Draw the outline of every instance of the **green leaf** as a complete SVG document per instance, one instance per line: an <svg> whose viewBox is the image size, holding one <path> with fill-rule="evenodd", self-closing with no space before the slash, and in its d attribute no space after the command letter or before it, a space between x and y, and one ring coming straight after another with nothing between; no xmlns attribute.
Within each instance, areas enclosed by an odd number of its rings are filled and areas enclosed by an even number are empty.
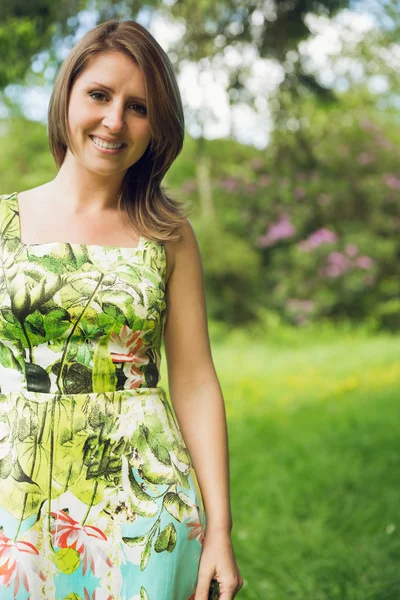
<svg viewBox="0 0 400 600"><path fill-rule="evenodd" d="M41 338L45 338L46 335L43 316L40 312L36 311L35 312L27 316L26 321L25 319L25 324L29 332L35 336Z"/></svg>
<svg viewBox="0 0 400 600"><path fill-rule="evenodd" d="M177 537L175 526L171 522L165 528L158 536L155 543L154 547L155 551L159 553L165 551L167 551L171 553L174 549L176 545Z"/></svg>
<svg viewBox="0 0 400 600"><path fill-rule="evenodd" d="M150 600L149 596L146 590L143 586L141 586L140 591L140 600Z"/></svg>
<svg viewBox="0 0 400 600"><path fill-rule="evenodd" d="M133 537L124 537L122 538L124 543L125 543L130 547L134 547L134 546L143 544L144 541L147 540L148 536L147 533L146 535Z"/></svg>
<svg viewBox="0 0 400 600"><path fill-rule="evenodd" d="M185 499L191 500L182 492L178 494L171 492L167 492L164 497L163 502L164 507L177 521L182 522L191 516L193 509L192 505Z"/></svg>
<svg viewBox="0 0 400 600"><path fill-rule="evenodd" d="M115 366L112 360L109 348L109 339L111 332L107 335L100 337L98 342L95 348L93 360L93 372L92 376L93 392L101 393L102 392L111 392L116 390L117 381L116 370Z"/></svg>
<svg viewBox="0 0 400 600"><path fill-rule="evenodd" d="M149 432L148 428L140 425L140 433L137 441L137 445L140 456L139 462L144 478L152 483L159 484L170 484L176 481L174 470L172 466L168 451L154 440L151 448L149 441Z"/></svg>
<svg viewBox="0 0 400 600"><path fill-rule="evenodd" d="M0 340L0 363L3 367L8 368L12 368L20 370L17 362L11 349L4 344Z"/></svg>
<svg viewBox="0 0 400 600"><path fill-rule="evenodd" d="M146 568L149 558L150 558L153 539L156 531L156 527L149 536L148 540L142 552L141 559L140 567L142 571Z"/></svg>
<svg viewBox="0 0 400 600"><path fill-rule="evenodd" d="M92 371L83 364L74 363L63 370L63 380L65 393L70 394L88 393L92 391ZM53 367L53 370L56 366L57 362Z"/></svg>
<svg viewBox="0 0 400 600"><path fill-rule="evenodd" d="M6 479L10 474L12 470L13 466L12 458L11 456L11 452L5 456L3 457L5 458L0 459L0 479Z"/></svg>
<svg viewBox="0 0 400 600"><path fill-rule="evenodd" d="M80 557L78 552L73 548L63 548L53 553L53 559L56 566L58 570L65 574L71 574L75 572L78 568L80 564Z"/></svg>
<svg viewBox="0 0 400 600"><path fill-rule="evenodd" d="M46 393L50 392L51 385L51 381L47 372L39 365L32 363L25 362L25 373L27 384L27 388L29 391Z"/></svg>
<svg viewBox="0 0 400 600"><path fill-rule="evenodd" d="M139 516L151 517L155 516L158 511L158 505L141 487L137 481L136 481L131 468L125 456L123 454L121 458L122 462L122 480L124 488L126 489L133 509Z"/></svg>
<svg viewBox="0 0 400 600"><path fill-rule="evenodd" d="M12 476L14 480L20 483L27 483L33 485L37 485L23 470L19 462L18 458L17 458L13 466L12 472Z"/></svg>
<svg viewBox="0 0 400 600"><path fill-rule="evenodd" d="M72 594L67 594L69 595L65 597L64 600L82 600L82 599L79 595L75 593L70 593Z"/></svg>

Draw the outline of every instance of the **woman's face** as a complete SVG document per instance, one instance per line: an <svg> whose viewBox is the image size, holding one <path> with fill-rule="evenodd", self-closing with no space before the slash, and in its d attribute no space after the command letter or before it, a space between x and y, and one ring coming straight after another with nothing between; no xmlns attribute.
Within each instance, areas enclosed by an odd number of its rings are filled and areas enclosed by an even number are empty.
<svg viewBox="0 0 400 600"><path fill-rule="evenodd" d="M123 53L113 52L96 56L74 82L71 92L68 111L68 121L75 159L92 172L105 175L123 174L128 168L139 160L145 151L151 139L149 122L147 116L144 76L137 64Z"/></svg>

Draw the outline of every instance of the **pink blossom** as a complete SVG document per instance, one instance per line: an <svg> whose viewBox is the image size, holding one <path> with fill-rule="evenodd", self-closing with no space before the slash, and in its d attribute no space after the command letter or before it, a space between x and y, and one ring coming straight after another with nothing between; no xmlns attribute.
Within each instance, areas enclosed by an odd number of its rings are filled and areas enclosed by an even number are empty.
<svg viewBox="0 0 400 600"><path fill-rule="evenodd" d="M94 576L107 565L111 567L112 563L106 553L105 541L107 543L107 537L99 528L88 525L84 526L70 517L67 513L61 510L57 512L50 512L53 519L50 532L52 537L52 542L55 547L62 548L73 548L78 552L83 562L83 567L82 572L85 576L89 564Z"/></svg>
<svg viewBox="0 0 400 600"><path fill-rule="evenodd" d="M267 229L266 234L259 238L259 243L261 247L267 247L273 245L280 240L292 237L296 231L294 226L289 220L288 215L283 215L279 221L274 223Z"/></svg>
<svg viewBox="0 0 400 600"><path fill-rule="evenodd" d="M0 586L10 587L14 583L14 597L17 597L21 581L27 593L32 593L34 588L41 587L41 582L45 581L45 576L39 567L36 558L39 554L37 548L31 543L24 541L19 541L15 542L8 538L0 531Z"/></svg>
<svg viewBox="0 0 400 600"><path fill-rule="evenodd" d="M204 540L204 533L202 529L201 525L199 521L193 521L189 522L190 521L186 522L187 527L191 528L188 537L189 540L196 539L199 541L200 545L202 545Z"/></svg>
<svg viewBox="0 0 400 600"><path fill-rule="evenodd" d="M231 193L238 192L240 188L240 181L238 178L234 177L230 177L224 179L221 184L222 186L225 190L226 191Z"/></svg>
<svg viewBox="0 0 400 600"><path fill-rule="evenodd" d="M351 243L346 245L345 252L348 256L353 257L354 257L358 254L359 250L356 244Z"/></svg>
<svg viewBox="0 0 400 600"><path fill-rule="evenodd" d="M305 252L309 252L320 246L322 244L330 244L338 242L338 237L336 233L326 228L320 228L311 234L307 239L302 241L298 243L297 247Z"/></svg>
<svg viewBox="0 0 400 600"><path fill-rule="evenodd" d="M393 188L391 189L399 190L400 188L400 177L398 177L390 173L388 173L384 175L384 181L388 187Z"/></svg>
<svg viewBox="0 0 400 600"><path fill-rule="evenodd" d="M374 264L374 262L370 257L366 256L361 256L356 259L355 264L359 267L363 269L368 270L372 268Z"/></svg>
<svg viewBox="0 0 400 600"><path fill-rule="evenodd" d="M113 363L124 363L124 372L129 382L129 388L132 389L140 386L144 380L144 376L140 368L149 363L149 358L147 355L148 346L146 346L143 340L143 335L146 333L140 330L134 331L127 326L123 325L119 334L112 333L110 337L109 347Z"/></svg>
<svg viewBox="0 0 400 600"><path fill-rule="evenodd" d="M357 160L360 165L365 166L370 164L374 162L374 158L370 153L366 152L363 152L357 155Z"/></svg>
<svg viewBox="0 0 400 600"><path fill-rule="evenodd" d="M327 258L327 264L323 270L323 274L329 277L334 278L339 277L351 268L351 264L348 258L339 252L331 252Z"/></svg>

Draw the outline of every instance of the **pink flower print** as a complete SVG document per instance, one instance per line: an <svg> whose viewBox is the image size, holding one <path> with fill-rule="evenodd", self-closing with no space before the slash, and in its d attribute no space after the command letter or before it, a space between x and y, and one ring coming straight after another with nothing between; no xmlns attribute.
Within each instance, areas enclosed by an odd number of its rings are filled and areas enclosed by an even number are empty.
<svg viewBox="0 0 400 600"><path fill-rule="evenodd" d="M31 543L24 541L15 542L8 538L0 531L0 584L8 587L14 583L14 597L17 598L21 580L26 590L29 594L41 582L38 580L45 581L45 577L43 573L39 568L37 564L36 558L39 554L37 548Z"/></svg>
<svg viewBox="0 0 400 600"><path fill-rule="evenodd" d="M105 564L111 567L112 563L105 551L104 544L108 539L105 535L99 528L88 525L84 526L74 520L65 511L51 512L53 519L50 531L53 545L59 548L73 548L78 552L83 562L83 575L85 575L89 564L92 572L96 576L96 570L104 568Z"/></svg>
<svg viewBox="0 0 400 600"><path fill-rule="evenodd" d="M204 535L201 525L199 521L193 521L189 522L190 521L186 522L187 527L191 528L188 535L188 539L191 540L196 539L199 541L200 545L203 545Z"/></svg>
<svg viewBox="0 0 400 600"><path fill-rule="evenodd" d="M119 334L113 333L110 337L110 341L109 346L113 363L125 363L124 372L129 382L129 389L138 388L144 381L144 376L139 368L149 363L149 358L146 353L148 349L143 340L143 336L145 332L138 330L134 331L124 324Z"/></svg>

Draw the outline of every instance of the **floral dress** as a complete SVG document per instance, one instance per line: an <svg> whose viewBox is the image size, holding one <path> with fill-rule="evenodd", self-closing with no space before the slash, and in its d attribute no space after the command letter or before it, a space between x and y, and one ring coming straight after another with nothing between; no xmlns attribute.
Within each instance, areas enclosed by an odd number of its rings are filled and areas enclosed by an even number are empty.
<svg viewBox="0 0 400 600"><path fill-rule="evenodd" d="M0 196L0 509L0 600L189 600L194 597L206 520L200 489L176 417L163 388L158 386L161 344L165 315L166 254L164 245L141 237L136 249L65 243L25 244L21 242L17 193Z"/></svg>

